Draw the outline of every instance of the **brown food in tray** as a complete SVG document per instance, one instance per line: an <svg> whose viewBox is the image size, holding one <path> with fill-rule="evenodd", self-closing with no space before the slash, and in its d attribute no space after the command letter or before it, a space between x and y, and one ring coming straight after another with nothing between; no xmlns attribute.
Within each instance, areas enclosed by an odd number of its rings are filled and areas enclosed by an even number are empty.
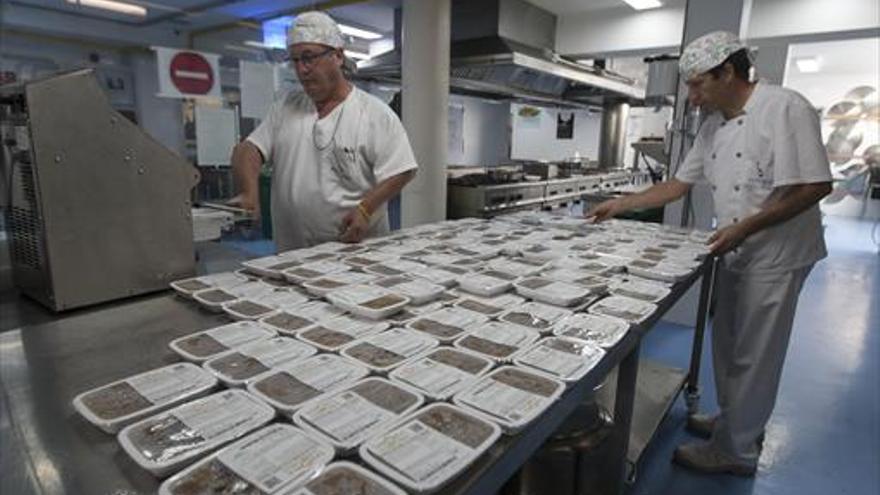
<svg viewBox="0 0 880 495"><path fill-rule="evenodd" d="M317 327L304 331L300 336L301 338L329 348L336 348L346 344L355 340L355 338L347 334L322 327Z"/></svg>
<svg viewBox="0 0 880 495"><path fill-rule="evenodd" d="M552 324L549 321L525 312L512 312L505 314L502 318L502 320L512 323L531 328L542 330L549 328Z"/></svg>
<svg viewBox="0 0 880 495"><path fill-rule="evenodd" d="M237 297L221 289L214 289L199 293L198 297L210 303L214 303L218 304L231 301L238 299Z"/></svg>
<svg viewBox="0 0 880 495"><path fill-rule="evenodd" d="M291 332L299 330L313 324L310 320L285 312L281 312L268 318L263 321L271 325Z"/></svg>
<svg viewBox="0 0 880 495"><path fill-rule="evenodd" d="M464 338L460 341L460 345L469 349L501 359L507 358L513 354L518 350L516 347L495 342L475 336L469 335Z"/></svg>
<svg viewBox="0 0 880 495"><path fill-rule="evenodd" d="M381 368L385 368L404 361L406 357L395 353L374 345L367 342L363 342L346 349L345 354L353 358L361 361L375 367Z"/></svg>
<svg viewBox="0 0 880 495"><path fill-rule="evenodd" d="M286 261L275 264L268 267L267 269L273 271L280 271L301 265L302 263L298 261L294 261Z"/></svg>
<svg viewBox="0 0 880 495"><path fill-rule="evenodd" d="M226 356L220 357L211 363L211 367L225 376L234 380L243 380L253 377L270 369L263 364L258 360L240 353L236 352Z"/></svg>
<svg viewBox="0 0 880 495"><path fill-rule="evenodd" d="M245 316L256 316L273 311L273 309L269 307L245 300L234 303L228 306L230 310Z"/></svg>
<svg viewBox="0 0 880 495"><path fill-rule="evenodd" d="M420 318L410 325L412 328L434 336L446 339L454 337L463 333L464 330L458 327L448 325L426 318Z"/></svg>
<svg viewBox="0 0 880 495"><path fill-rule="evenodd" d="M551 284L554 283L550 280L538 278L530 278L517 283L524 287L529 289L536 290Z"/></svg>
<svg viewBox="0 0 880 495"><path fill-rule="evenodd" d="M201 448L205 442L205 438L195 434L182 422L173 416L165 415L144 421L130 431L130 439L132 443L144 457L154 462L165 462L177 457L181 457L191 451Z"/></svg>
<svg viewBox="0 0 880 495"><path fill-rule="evenodd" d="M367 308L377 310L385 309L401 303L405 301L402 297L392 294L379 297L363 303L359 305Z"/></svg>
<svg viewBox="0 0 880 495"><path fill-rule="evenodd" d="M375 405L399 415L403 412L418 400L416 396L408 392L386 382L373 380L359 383L353 386L351 390Z"/></svg>
<svg viewBox="0 0 880 495"><path fill-rule="evenodd" d="M322 475L306 485L307 490L317 495L395 495L381 485L370 479L366 478L353 470L342 467L340 467Z"/></svg>
<svg viewBox="0 0 880 495"><path fill-rule="evenodd" d="M194 356L201 357L207 357L228 350L228 348L209 335L205 334L199 334L178 342L177 345L180 349Z"/></svg>
<svg viewBox="0 0 880 495"><path fill-rule="evenodd" d="M151 402L137 392L130 384L123 382L97 390L84 396L83 403L94 414L104 420L110 420L132 414L152 406Z"/></svg>
<svg viewBox="0 0 880 495"><path fill-rule="evenodd" d="M456 305L461 308L462 308L476 312L486 315L493 315L503 311L503 308L499 308L491 305L485 304L475 300L471 299L466 299Z"/></svg>
<svg viewBox="0 0 880 495"><path fill-rule="evenodd" d="M472 448L477 448L488 438L492 435L493 429L487 424L450 407L436 407L428 411L423 412L417 415L417 419L444 435L452 438Z"/></svg>
<svg viewBox="0 0 880 495"><path fill-rule="evenodd" d="M281 403L292 407L297 406L305 402L321 395L322 391L314 388L285 372L279 372L263 379L256 383L255 388L267 396Z"/></svg>
<svg viewBox="0 0 880 495"><path fill-rule="evenodd" d="M519 389L546 397L551 396L559 386L552 381L536 375L514 368L506 368L491 376L494 380Z"/></svg>
<svg viewBox="0 0 880 495"><path fill-rule="evenodd" d="M206 494L219 495L263 495L265 493L236 474L216 458L211 461L190 472L187 476L174 483L170 488L170 492L174 495L202 495Z"/></svg>
<svg viewBox="0 0 880 495"><path fill-rule="evenodd" d="M177 284L178 287L186 291L193 292L206 289L212 286L198 280L188 280Z"/></svg>
<svg viewBox="0 0 880 495"><path fill-rule="evenodd" d="M477 374L484 370L486 366L486 362L478 358L450 349L439 349L427 356L433 360L448 365L472 374Z"/></svg>

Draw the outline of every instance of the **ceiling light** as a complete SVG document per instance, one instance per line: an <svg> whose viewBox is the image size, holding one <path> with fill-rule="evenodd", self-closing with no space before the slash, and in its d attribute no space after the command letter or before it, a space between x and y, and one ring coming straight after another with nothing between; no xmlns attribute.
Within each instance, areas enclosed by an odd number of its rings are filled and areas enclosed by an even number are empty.
<svg viewBox="0 0 880 495"><path fill-rule="evenodd" d="M369 60L371 57L367 54L348 50L344 50L344 55L352 59L359 60Z"/></svg>
<svg viewBox="0 0 880 495"><path fill-rule="evenodd" d="M112 0L67 0L68 3L82 6L111 11L118 13L143 17L147 16L147 9L143 6Z"/></svg>
<svg viewBox="0 0 880 495"><path fill-rule="evenodd" d="M622 0L636 10L643 10L657 8L662 6L662 3L658 0Z"/></svg>
<svg viewBox="0 0 880 495"><path fill-rule="evenodd" d="M816 73L820 71L821 64L819 58L814 56L815 57L810 57L796 58L795 63L800 73Z"/></svg>
<svg viewBox="0 0 880 495"><path fill-rule="evenodd" d="M377 39L382 38L382 35L378 33L358 28L343 24L338 24L341 31L345 34L352 36L369 40L373 40Z"/></svg>

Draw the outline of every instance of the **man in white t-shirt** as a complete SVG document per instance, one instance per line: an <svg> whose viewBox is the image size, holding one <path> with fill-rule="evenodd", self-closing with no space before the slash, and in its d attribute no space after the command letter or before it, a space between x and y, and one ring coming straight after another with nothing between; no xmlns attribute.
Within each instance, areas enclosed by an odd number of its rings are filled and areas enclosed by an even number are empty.
<svg viewBox="0 0 880 495"><path fill-rule="evenodd" d="M359 242L366 237L388 233L389 227L385 203L399 193L414 176L417 164L401 122L387 105L348 82L344 73L349 62L344 55L345 40L338 26L328 15L318 12L308 12L297 16L288 33L290 59L304 92L292 92L277 100L256 130L234 149L232 159L237 184L241 192L238 198L243 208L256 211L259 203L258 177L263 161L273 164L271 211L274 238L279 251L306 247L329 241Z"/></svg>
<svg viewBox="0 0 880 495"><path fill-rule="evenodd" d="M832 190L830 168L822 142L818 115L806 99L790 90L750 80L751 61L748 50L732 33L712 32L692 42L682 53L680 67L689 89L689 100L707 113L692 147L674 178L635 195L604 202L588 212L597 222L631 209L660 206L682 197L696 181L707 181L712 190L718 229L709 241L711 252L723 257L717 278L713 338L713 361L720 414L694 416L688 419L688 430L711 440L679 446L675 453L675 462L705 472L754 475L763 443L764 430L774 407L799 293L813 264L826 256L818 202Z"/></svg>

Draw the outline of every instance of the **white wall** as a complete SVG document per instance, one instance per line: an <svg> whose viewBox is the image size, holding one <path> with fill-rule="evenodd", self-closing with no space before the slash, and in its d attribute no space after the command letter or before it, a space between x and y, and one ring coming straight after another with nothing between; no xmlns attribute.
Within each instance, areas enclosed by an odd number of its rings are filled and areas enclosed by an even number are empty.
<svg viewBox="0 0 880 495"><path fill-rule="evenodd" d="M803 35L880 28L880 3L876 0L753 0L750 19L747 28L747 38L752 39Z"/></svg>
<svg viewBox="0 0 880 495"><path fill-rule="evenodd" d="M463 133L463 149L458 146L451 146L448 160L450 165L475 166L492 166L504 163L509 161L511 136L510 127L510 103L493 103L485 100L469 97L455 95L450 97L451 105L463 107L464 112Z"/></svg>
<svg viewBox="0 0 880 495"><path fill-rule="evenodd" d="M553 108L540 108L540 113L535 117L524 117L519 115L520 110L525 105L511 104L510 117L512 123L511 158L521 160L563 160L574 156L576 151L582 157L594 160L598 158L599 140L599 133L601 126L601 114L589 112L585 110L574 110L575 118L573 139L556 139L557 115L560 110ZM563 108L562 113L572 112Z"/></svg>
<svg viewBox="0 0 880 495"><path fill-rule="evenodd" d="M588 55L631 52L646 53L660 51L679 46L682 38L684 18L684 8L681 4L668 7L638 12L627 7L610 9L591 13L585 13L560 16L557 23L556 52L565 54Z"/></svg>

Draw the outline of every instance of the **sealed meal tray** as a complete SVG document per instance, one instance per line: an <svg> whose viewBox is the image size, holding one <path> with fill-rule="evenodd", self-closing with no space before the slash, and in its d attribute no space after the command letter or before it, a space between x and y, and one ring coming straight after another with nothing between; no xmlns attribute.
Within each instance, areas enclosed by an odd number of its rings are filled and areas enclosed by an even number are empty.
<svg viewBox="0 0 880 495"><path fill-rule="evenodd" d="M315 477L333 459L334 453L332 446L307 434L293 425L276 423L265 427L233 443L166 480L160 487L159 495L241 494L252 495L282 494Z"/></svg>
<svg viewBox="0 0 880 495"><path fill-rule="evenodd" d="M272 408L246 392L234 389L221 392L181 405L128 426L121 431L118 438L123 450L140 466L158 477L163 477L221 446L244 436L271 421L276 413Z"/></svg>
<svg viewBox="0 0 880 495"><path fill-rule="evenodd" d="M453 307L446 307L430 313L424 314L408 322L406 326L414 331L429 335L444 344L451 344L454 340L476 328L487 321L488 317L471 310Z"/></svg>
<svg viewBox="0 0 880 495"><path fill-rule="evenodd" d="M249 277L233 272L223 273L194 277L171 282L170 286L180 295L187 298L192 298L194 293L204 290L214 288L221 288L230 287L250 281Z"/></svg>
<svg viewBox="0 0 880 495"><path fill-rule="evenodd" d="M429 253L418 257L418 261L433 266L455 266L464 269L468 269L468 267L461 264L472 258L470 258L441 251L430 251L430 245L424 249L430 252Z"/></svg>
<svg viewBox="0 0 880 495"><path fill-rule="evenodd" d="M558 281L549 278L533 276L517 280L514 284L517 293L523 296L537 301L559 306L573 306L583 301L593 293L589 288L580 285Z"/></svg>
<svg viewBox="0 0 880 495"><path fill-rule="evenodd" d="M556 401L565 389L565 384L548 376L512 366L503 366L482 377L475 383L454 397L455 404L476 412L499 424L505 433L515 434L543 413L552 403Z"/></svg>
<svg viewBox="0 0 880 495"><path fill-rule="evenodd" d="M402 310L406 305L410 304L411 299L386 288L375 285L358 284L360 285L352 285L330 291L326 294L326 298L334 305L358 316L375 320L382 319Z"/></svg>
<svg viewBox="0 0 880 495"><path fill-rule="evenodd" d="M348 271L352 268L343 262L332 260L321 260L307 263L282 271L284 278L290 282L300 284L307 281L317 279L335 273Z"/></svg>
<svg viewBox="0 0 880 495"><path fill-rule="evenodd" d="M362 269L375 264L398 259L397 255L382 252L380 251L373 250L369 251L363 252L354 255L345 257L342 261L351 266Z"/></svg>
<svg viewBox="0 0 880 495"><path fill-rule="evenodd" d="M653 314L657 309L656 305L639 300L621 296L610 296L599 301L591 306L588 310L590 313L622 319L631 324L637 324L643 322Z"/></svg>
<svg viewBox="0 0 880 495"><path fill-rule="evenodd" d="M431 267L425 266L426 267L414 270L409 275L449 288L453 287L458 284L458 278L470 272L468 270L458 267L434 266Z"/></svg>
<svg viewBox="0 0 880 495"><path fill-rule="evenodd" d="M527 260L523 258L508 258L501 257L488 261L488 269L500 271L505 273L514 274L518 276L527 276L536 274L547 268L547 264L543 262L538 262Z"/></svg>
<svg viewBox="0 0 880 495"><path fill-rule="evenodd" d="M289 418L303 405L325 394L348 386L367 376L369 371L366 367L334 354L318 354L304 360L281 365L258 377L248 384L247 390L264 401Z"/></svg>
<svg viewBox="0 0 880 495"><path fill-rule="evenodd" d="M459 288L463 291L485 297L493 297L508 291L512 288L512 283L518 278L514 274L491 269L469 274L459 278Z"/></svg>
<svg viewBox="0 0 880 495"><path fill-rule="evenodd" d="M647 282L629 281L613 284L610 289L610 293L614 295L618 295L653 303L657 303L661 301L669 295L671 291L669 288L662 285Z"/></svg>
<svg viewBox="0 0 880 495"><path fill-rule="evenodd" d="M360 457L373 468L412 491L419 493L430 493L437 490L460 474L493 445L501 433L497 425L473 413L452 405L437 403L418 411L393 428L368 440L359 449Z"/></svg>
<svg viewBox="0 0 880 495"><path fill-rule="evenodd" d="M462 336L454 342L454 346L460 348L472 351L489 358L496 362L510 362L516 353L529 346L540 338L540 333L526 327L502 322L490 321L478 327L468 334Z"/></svg>
<svg viewBox="0 0 880 495"><path fill-rule="evenodd" d="M394 259L370 265L362 268L368 273L384 277L405 275L427 268L427 265L414 261L403 259Z"/></svg>
<svg viewBox="0 0 880 495"><path fill-rule="evenodd" d="M673 264L666 262L654 262L642 259L635 259L627 267L628 272L635 275L654 280L658 280L664 282L673 283L688 277L693 272L695 268L691 268Z"/></svg>
<svg viewBox="0 0 880 495"><path fill-rule="evenodd" d="M296 314L295 308L293 309L278 312L258 320L264 326L272 329L283 335L294 336L300 331L317 323L310 319Z"/></svg>
<svg viewBox="0 0 880 495"><path fill-rule="evenodd" d="M421 333L405 329L393 328L384 332L364 337L347 345L340 350L340 354L365 366L374 372L384 373L422 353L435 347L439 344L437 340Z"/></svg>
<svg viewBox="0 0 880 495"><path fill-rule="evenodd" d="M285 256L273 255L265 257L253 259L242 262L242 265L247 272L263 277L280 278L282 270L300 265L302 261Z"/></svg>
<svg viewBox="0 0 880 495"><path fill-rule="evenodd" d="M557 268L549 270L543 273L542 276L549 279L576 284L588 288L593 293L602 293L606 291L611 282L610 278L579 270L573 267L571 268Z"/></svg>
<svg viewBox="0 0 880 495"><path fill-rule="evenodd" d="M554 335L578 339L592 343L606 349L610 348L617 344L627 333L630 325L626 321L616 318L585 313L578 313L565 318L554 326Z"/></svg>
<svg viewBox="0 0 880 495"><path fill-rule="evenodd" d="M389 327L389 323L376 321L345 315L320 322L299 332L296 336L301 340L313 345L326 352L336 352L344 346L360 338L384 331Z"/></svg>
<svg viewBox="0 0 880 495"><path fill-rule="evenodd" d="M251 298L241 299L223 304L222 306L224 311L236 320L256 320L270 315L278 311L283 308L294 306L307 302L309 299L304 295L295 290L281 288L277 288L272 291L262 295L257 298Z"/></svg>
<svg viewBox="0 0 880 495"><path fill-rule="evenodd" d="M190 361L200 363L236 347L255 341L269 339L276 335L275 331L256 322L248 321L242 321L217 327L174 339L169 343L169 347L177 354Z"/></svg>
<svg viewBox="0 0 880 495"><path fill-rule="evenodd" d="M392 371L389 375L392 381L399 382L414 388L430 399L442 401L446 400L475 382L477 378L494 366L493 362L485 357L465 350L442 347L402 365Z"/></svg>
<svg viewBox="0 0 880 495"><path fill-rule="evenodd" d="M372 284L385 288L404 297L409 298L412 305L423 305L432 302L441 296L444 292L446 288L444 286L432 283L424 279L418 278L412 278L405 276L394 276L383 278L372 282Z"/></svg>
<svg viewBox="0 0 880 495"><path fill-rule="evenodd" d="M380 277L367 273L352 271L346 271L326 275L320 278L304 282L302 285L304 289L314 296L322 297L329 291L350 285L357 284L364 284L372 282Z"/></svg>
<svg viewBox="0 0 880 495"><path fill-rule="evenodd" d="M435 302L419 306L410 305L405 307L403 310L388 317L384 321L388 322L389 324L402 327L404 326L410 321L424 314L430 313L444 308L446 306L440 301L435 301Z"/></svg>
<svg viewBox="0 0 880 495"><path fill-rule="evenodd" d="M408 387L379 378L367 378L344 389L323 396L299 409L294 416L294 422L305 429L331 442L339 454L345 454L357 448L364 440L383 431L422 405L424 398L418 393Z"/></svg>
<svg viewBox="0 0 880 495"><path fill-rule="evenodd" d="M295 362L306 358L318 352L314 347L288 337L275 337L246 344L226 353L206 361L203 366L216 376L228 386L242 386L255 377L285 363Z"/></svg>
<svg viewBox="0 0 880 495"><path fill-rule="evenodd" d="M514 360L515 364L521 367L538 371L547 374L564 382L574 382L579 380L595 367L604 356L605 352L602 348L594 344L580 340L564 337L549 337L542 340L517 355Z"/></svg>
<svg viewBox="0 0 880 495"><path fill-rule="evenodd" d="M499 317L501 321L525 327L541 333L550 333L554 324L564 318L572 314L571 311L558 307L538 302L531 301L522 304L508 311Z"/></svg>
<svg viewBox="0 0 880 495"><path fill-rule="evenodd" d="M485 316L492 318L496 317L508 310L521 304L526 301L521 297L511 293L507 293L495 297L487 298L469 294L462 294L458 301L452 304L456 307L479 313Z"/></svg>
<svg viewBox="0 0 880 495"><path fill-rule="evenodd" d="M483 260L492 258L498 256L501 252L501 248L487 244L474 242L471 242L466 245L453 247L450 252L459 255L471 258L481 259Z"/></svg>
<svg viewBox="0 0 880 495"><path fill-rule="evenodd" d="M319 322L339 317L346 314L345 310L323 301L314 300L290 308L286 311L288 312L315 322Z"/></svg>
<svg viewBox="0 0 880 495"><path fill-rule="evenodd" d="M108 433L116 433L121 427L170 407L205 394L217 385L217 379L196 365L189 363L177 363L128 377L79 394L73 400L74 409L88 421Z"/></svg>
<svg viewBox="0 0 880 495"><path fill-rule="evenodd" d="M407 495L404 491L379 475L356 464L346 461L339 461L329 465L318 476L290 494L291 495Z"/></svg>
<svg viewBox="0 0 880 495"><path fill-rule="evenodd" d="M218 287L202 290L193 294L193 299L199 303L205 308L214 312L219 312L223 311L223 305L229 303L242 299L258 298L276 289L276 288L261 281L250 281L231 287L220 288Z"/></svg>

